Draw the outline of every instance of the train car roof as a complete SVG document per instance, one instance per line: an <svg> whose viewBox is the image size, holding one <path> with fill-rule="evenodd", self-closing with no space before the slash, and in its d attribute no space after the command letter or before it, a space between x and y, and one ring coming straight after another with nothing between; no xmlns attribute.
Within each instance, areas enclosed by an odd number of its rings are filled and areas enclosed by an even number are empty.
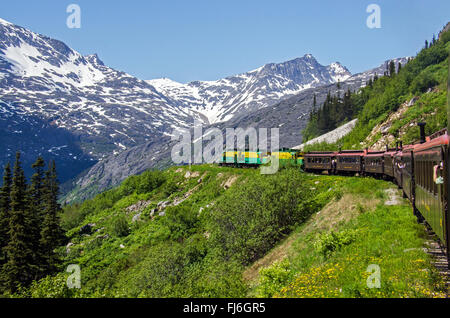
<svg viewBox="0 0 450 318"><path fill-rule="evenodd" d="M413 152L425 150L430 148L442 145L449 145L449 140L450 138L446 131L445 134L439 136L424 143L415 145Z"/></svg>
<svg viewBox="0 0 450 318"><path fill-rule="evenodd" d="M339 156L362 156L366 153L364 151L360 150L342 150L336 155Z"/></svg>
<svg viewBox="0 0 450 318"><path fill-rule="evenodd" d="M309 152L304 154L305 157L309 156L314 157L328 157L335 156L336 154L336 152Z"/></svg>
<svg viewBox="0 0 450 318"><path fill-rule="evenodd" d="M386 152L368 152L370 153L366 153L365 156L366 157L383 157L385 153Z"/></svg>

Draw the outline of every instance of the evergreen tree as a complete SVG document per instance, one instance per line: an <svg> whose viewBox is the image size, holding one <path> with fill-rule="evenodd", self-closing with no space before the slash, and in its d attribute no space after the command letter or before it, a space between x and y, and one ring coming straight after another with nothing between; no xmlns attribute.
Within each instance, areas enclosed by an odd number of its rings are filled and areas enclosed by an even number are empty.
<svg viewBox="0 0 450 318"><path fill-rule="evenodd" d="M428 49L428 40L425 40L425 49Z"/></svg>
<svg viewBox="0 0 450 318"><path fill-rule="evenodd" d="M396 74L395 66L395 62L394 61L390 61L389 66L389 76L392 77Z"/></svg>
<svg viewBox="0 0 450 318"><path fill-rule="evenodd" d="M399 61L398 65L397 74L400 73L401 67L402 69L402 65Z"/></svg>
<svg viewBox="0 0 450 318"><path fill-rule="evenodd" d="M45 174L44 185L45 191L43 200L44 210L43 221L42 226L40 243L43 259L42 266L44 270L43 273L44 275L53 273L56 270L59 263L59 259L55 251L56 248L61 245L63 237L63 231L60 226L59 215L62 210L58 202L59 186L57 179L56 167L54 161L52 161L49 166L48 170Z"/></svg>
<svg viewBox="0 0 450 318"><path fill-rule="evenodd" d="M11 192L12 179L10 163L7 163L4 169L3 181L3 185L0 189L0 270L2 265L6 262L6 252L5 248L9 241L9 221L11 202L10 198Z"/></svg>
<svg viewBox="0 0 450 318"><path fill-rule="evenodd" d="M316 94L314 92L313 103L313 112L315 115L316 111L317 102L316 98Z"/></svg>
<svg viewBox="0 0 450 318"><path fill-rule="evenodd" d="M38 157L36 161L32 166L35 172L31 178L31 183L28 189L29 205L28 204L31 219L30 220L32 230L33 240L33 249L35 252L35 259L33 263L37 265L40 269L36 274L36 278L40 278L41 266L42 261L42 252L39 244L41 237L41 228L43 220L43 201L44 191L45 191L43 182L44 180L44 171L45 163L42 157Z"/></svg>
<svg viewBox="0 0 450 318"><path fill-rule="evenodd" d="M2 282L4 287L11 292L17 291L18 285L27 286L33 279L37 269L34 264L35 256L32 239L33 239L32 221L32 216L29 212L27 194L27 188L24 172L21 166L20 157L20 153L17 152L11 188L11 207L9 223L9 240L8 244L5 248L7 255L7 260L3 267L2 278Z"/></svg>

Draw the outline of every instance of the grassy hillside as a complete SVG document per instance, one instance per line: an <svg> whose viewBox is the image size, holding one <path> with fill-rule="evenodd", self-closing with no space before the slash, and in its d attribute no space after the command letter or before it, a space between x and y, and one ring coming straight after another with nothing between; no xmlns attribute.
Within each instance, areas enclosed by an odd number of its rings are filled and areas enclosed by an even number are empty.
<svg viewBox="0 0 450 318"><path fill-rule="evenodd" d="M252 283L252 295L266 297L377 297L385 298L412 297L447 297L445 284L435 268L430 265L430 256L422 249L428 245L423 225L418 225L411 211L411 207L408 201L401 199L400 192L387 182L372 179L348 178L341 190L320 213L316 214L307 222L299 227L291 235L246 272ZM368 288L367 281L372 272L370 265L379 266L380 276L380 288ZM266 259L271 259L268 266L264 266ZM258 277L251 274L259 272Z"/></svg>
<svg viewBox="0 0 450 318"><path fill-rule="evenodd" d="M62 222L67 238L66 244L58 249L62 262L59 274L48 277L19 292L15 297L340 297L441 297L445 295L444 286L424 250L428 240L423 226L417 224L408 202L399 198L391 183L370 178L310 175L302 172L296 167L285 167L274 175L261 175L258 170L226 168L210 165L187 167L173 167L163 171L148 171L138 176L129 177L118 187L98 195L94 199L65 207ZM360 122L353 131L335 144L313 145L310 149L360 148L369 143L374 143L381 137L376 134L367 139L375 127L385 122L394 113L400 114L389 128L390 134L402 138L405 143L412 141L418 134L412 122L427 120L427 134L446 126L446 86L450 31L429 48L424 49L397 74L380 78L350 98ZM81 267L81 289L68 289L66 267L75 263ZM380 270L380 288L369 288L367 281L371 274L368 269L371 264ZM404 104L414 98L416 102L410 106Z"/></svg>
<svg viewBox="0 0 450 318"><path fill-rule="evenodd" d="M69 244L58 249L63 261L60 273L46 278L19 293L16 297L235 297L258 296L375 296L360 283L368 261L378 263L383 269L383 277L407 277L430 292L411 294L409 285L393 284L388 295L428 296L439 292L439 284L425 253L419 249L424 243L424 229L416 224L406 203L392 209L383 207L389 183L368 178L350 178L334 176L317 176L303 173L296 168L285 168L275 175L260 175L258 170L224 168L207 165L188 167L175 167L162 172L147 172L140 176L130 177L118 187L81 204L66 207L62 218ZM81 268L81 289L68 289L65 284L68 276L64 269L70 264L78 264ZM296 287L303 277L311 277L309 292L299 294ZM338 270L337 263L346 269L338 273L339 280L333 282L321 274ZM336 289L322 295L330 285L343 287L343 294L335 294ZM290 261L278 264L283 258ZM407 253L403 249L414 249ZM321 272L320 276L309 276ZM289 254L288 258L279 256Z"/></svg>
<svg viewBox="0 0 450 318"><path fill-rule="evenodd" d="M194 166L190 168L172 168L163 172L147 172L142 175L128 178L122 185L80 205L66 207L62 220L67 233L68 245L59 249L64 261L60 274L35 284L23 294L36 297L45 296L97 297L237 297L246 295L247 287L241 273L245 267L263 256L279 241L326 203L326 198L330 195L319 192L315 196L310 190L316 177L304 174L294 169L284 169L275 175L263 176L257 170L221 168L214 166ZM82 273L82 289L70 290L64 287L67 275L63 270L70 264L80 264Z"/></svg>
<svg viewBox="0 0 450 318"><path fill-rule="evenodd" d="M342 148L347 149L355 149L373 145L381 137L380 133L370 140L366 140L374 127L387 119L390 114L394 113L403 105L408 104L414 97L415 103L406 110L389 128L389 134L393 136L390 146L395 146L395 138L401 138L405 144L418 139L418 128L409 124L421 121L427 121L426 133L430 134L445 127L447 123L446 105L447 101L447 82L449 66L450 40L450 31L442 34L440 39L428 48L423 48L410 62L403 66L398 73L378 78L368 85L351 95L351 111L358 120L358 123L352 132L334 144L319 144L307 146L304 150L325 150ZM312 120L305 132L310 138L315 137L313 132L317 130L317 123ZM348 109L341 109L341 113L349 113Z"/></svg>

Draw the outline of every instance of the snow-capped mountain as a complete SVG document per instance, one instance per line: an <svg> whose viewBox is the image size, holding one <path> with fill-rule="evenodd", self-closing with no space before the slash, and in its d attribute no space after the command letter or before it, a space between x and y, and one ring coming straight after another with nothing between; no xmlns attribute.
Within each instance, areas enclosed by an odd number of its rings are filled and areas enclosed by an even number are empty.
<svg viewBox="0 0 450 318"><path fill-rule="evenodd" d="M40 154L56 157L68 164L84 155L87 161L92 163L143 143L160 141L163 136L170 136L174 129L190 127L196 117L207 123L222 122L270 105L305 89L346 80L350 75L347 69L338 63L323 67L310 55L279 64L268 64L249 72L216 81L181 84L167 79L144 81L106 66L96 54L83 56L60 41L33 32L4 20L0 19L0 114L0 118L11 126L4 114L9 113L22 128L27 125L27 129L5 129L4 134L8 135L0 146L12 153L20 148L17 140L26 140L26 147L21 148L31 158ZM67 132L70 140L54 139L55 144L43 142L38 136L41 129L40 124ZM4 151L0 156L0 165L9 159ZM81 172L74 169L73 174Z"/></svg>
<svg viewBox="0 0 450 318"><path fill-rule="evenodd" d="M150 138L155 138L177 127L187 127L192 119L190 112L157 91L149 84L125 73L108 67L95 55L83 56L59 41L35 33L5 21L0 20L0 96L3 101L14 104L29 115L35 115L47 120L58 127L67 129L79 138L81 146L85 152L98 159L108 154L146 141Z"/></svg>
<svg viewBox="0 0 450 318"><path fill-rule="evenodd" d="M294 95L306 89L344 81L350 77L351 73L343 66L337 62L327 66L320 65L311 54L307 54L300 58L277 64L273 63L267 64L255 70L215 81L197 81L186 84L181 84L166 78L146 81L160 92L201 116L209 124L226 121L248 112L272 105L280 100Z"/></svg>
<svg viewBox="0 0 450 318"><path fill-rule="evenodd" d="M379 66L365 72L356 74L338 84L337 83L306 89L291 97L285 98L270 106L253 111L225 122L217 122L211 126L224 132L226 128L247 127L261 128L278 127L280 135L280 147L294 147L302 142L302 130L306 127L312 107L314 95L316 96L318 105L323 104L329 92L335 96L338 92L342 95L349 89L353 92L366 85L367 81L375 76L383 76L390 59ZM144 170L166 167L171 164L171 150L174 144L168 137L164 137L157 143L147 143L128 149L117 156L111 156L100 162L87 171L83 177L77 179L72 186L75 190L69 193L66 198L69 201L76 199L85 199L92 196L94 187L97 191L107 189L118 184L130 175L141 174ZM165 80L167 85L174 89L177 85L179 89L189 89L189 86L184 85ZM407 58L393 59L396 64L406 64Z"/></svg>

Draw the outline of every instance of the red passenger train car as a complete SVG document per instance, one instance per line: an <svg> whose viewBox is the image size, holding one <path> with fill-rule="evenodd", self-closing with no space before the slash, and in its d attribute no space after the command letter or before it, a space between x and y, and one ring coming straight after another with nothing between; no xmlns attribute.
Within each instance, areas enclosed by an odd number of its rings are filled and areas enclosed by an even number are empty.
<svg viewBox="0 0 450 318"><path fill-rule="evenodd" d="M420 129L420 141L413 144L403 146L401 142L393 149L386 148L386 151L364 150L347 150L336 152L309 152L304 155L305 161L304 166L306 171L319 172L326 171L330 174L337 173L371 175L393 180L403 192L403 196L411 201L414 213L420 222L425 222L437 236L440 242L445 249L448 257L450 249L450 217L448 207L448 202L450 195L449 181L450 177L450 150L449 146L450 138L448 131L444 129L428 137L425 136L425 123L419 123Z"/></svg>

